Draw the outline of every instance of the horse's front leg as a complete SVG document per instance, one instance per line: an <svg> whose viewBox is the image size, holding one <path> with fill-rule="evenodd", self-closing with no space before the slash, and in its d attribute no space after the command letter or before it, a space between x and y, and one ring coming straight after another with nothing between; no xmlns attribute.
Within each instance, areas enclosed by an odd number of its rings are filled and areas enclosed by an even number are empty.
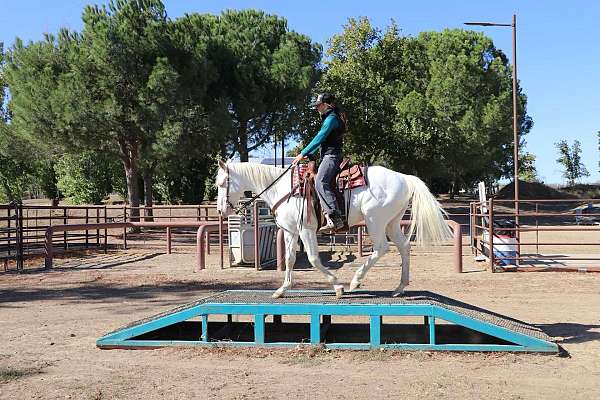
<svg viewBox="0 0 600 400"><path fill-rule="evenodd" d="M286 232L284 233L285 253L285 261L286 267L283 285L273 293L272 297L277 298L282 297L286 291L290 289L292 285L292 277L293 269L296 259L296 244L298 239L298 235Z"/></svg>
<svg viewBox="0 0 600 400"><path fill-rule="evenodd" d="M305 228L301 231L300 236L304 244L305 249L309 262L326 276L329 283L332 284L338 298L342 296L344 292L344 288L343 285L339 284L337 277L321 263L319 256L318 245L316 231L308 228Z"/></svg>

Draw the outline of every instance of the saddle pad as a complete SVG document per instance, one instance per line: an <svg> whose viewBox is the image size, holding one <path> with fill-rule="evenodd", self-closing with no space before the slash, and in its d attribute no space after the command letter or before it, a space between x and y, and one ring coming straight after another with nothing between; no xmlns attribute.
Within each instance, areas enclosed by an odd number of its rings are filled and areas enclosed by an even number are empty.
<svg viewBox="0 0 600 400"><path fill-rule="evenodd" d="M292 170L292 186L291 188L292 192L292 196L304 196L304 182L305 174L308 168L307 164L299 164L294 166Z"/></svg>

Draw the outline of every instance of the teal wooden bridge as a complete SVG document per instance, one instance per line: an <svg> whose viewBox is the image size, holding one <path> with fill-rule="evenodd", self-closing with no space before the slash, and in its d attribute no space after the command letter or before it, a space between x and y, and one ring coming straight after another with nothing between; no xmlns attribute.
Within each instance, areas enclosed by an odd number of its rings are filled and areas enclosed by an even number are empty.
<svg viewBox="0 0 600 400"><path fill-rule="evenodd" d="M233 290L212 295L130 324L98 339L97 346L104 349L123 348L152 348L168 346L239 346L284 347L302 344L318 345L338 349L362 349L383 348L407 350L544 352L558 353L558 346L538 327L431 292L409 291L404 297L391 298L391 292L360 291L347 294L338 300L332 292L320 291L290 291L281 299L271 299L271 291ZM297 322L299 316L305 316L306 322ZM404 318L411 323L397 323ZM239 323L243 316L250 320Z"/></svg>

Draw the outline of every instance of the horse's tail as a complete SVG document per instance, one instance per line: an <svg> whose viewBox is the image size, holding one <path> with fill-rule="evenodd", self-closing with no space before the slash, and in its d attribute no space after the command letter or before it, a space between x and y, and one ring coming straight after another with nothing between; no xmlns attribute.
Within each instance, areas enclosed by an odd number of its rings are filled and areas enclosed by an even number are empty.
<svg viewBox="0 0 600 400"><path fill-rule="evenodd" d="M426 243L439 244L452 238L453 234L444 217L446 214L439 203L431 193L426 185L422 180L415 176L409 175L405 175L406 180L411 196L411 222L408 235L409 239L415 232L415 244L422 245Z"/></svg>

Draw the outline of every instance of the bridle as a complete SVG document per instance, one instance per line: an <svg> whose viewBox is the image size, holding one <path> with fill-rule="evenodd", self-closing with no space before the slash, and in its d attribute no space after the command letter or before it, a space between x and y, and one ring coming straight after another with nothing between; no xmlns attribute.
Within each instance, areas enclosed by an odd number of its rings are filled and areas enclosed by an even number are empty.
<svg viewBox="0 0 600 400"><path fill-rule="evenodd" d="M264 193L272 187L294 166L291 164L270 184L260 193L254 196L250 199L242 204L238 207L235 207L232 203L230 199L230 180L229 167L226 163L226 194L225 192L226 200L226 205L232 208L236 214L239 214L257 199Z"/></svg>

